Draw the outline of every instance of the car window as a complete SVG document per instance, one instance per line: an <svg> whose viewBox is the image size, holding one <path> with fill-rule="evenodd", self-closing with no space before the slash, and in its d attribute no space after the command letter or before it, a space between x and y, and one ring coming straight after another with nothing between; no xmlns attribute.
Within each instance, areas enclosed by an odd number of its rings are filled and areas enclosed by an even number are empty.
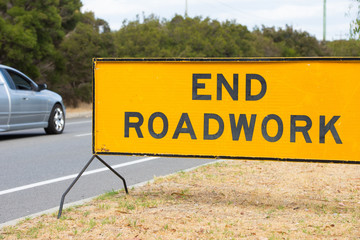
<svg viewBox="0 0 360 240"><path fill-rule="evenodd" d="M12 80L10 76L4 69L0 69L0 71L2 74L9 87L12 89L16 89L15 85Z"/></svg>
<svg viewBox="0 0 360 240"><path fill-rule="evenodd" d="M13 81L17 90L34 90L35 88L35 86L27 79L18 74L17 73L10 70L7 70Z"/></svg>

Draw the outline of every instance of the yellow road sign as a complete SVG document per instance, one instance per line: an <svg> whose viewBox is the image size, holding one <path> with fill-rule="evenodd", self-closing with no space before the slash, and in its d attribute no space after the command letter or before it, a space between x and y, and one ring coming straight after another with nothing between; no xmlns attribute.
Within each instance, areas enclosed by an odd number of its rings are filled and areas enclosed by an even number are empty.
<svg viewBox="0 0 360 240"><path fill-rule="evenodd" d="M222 158L280 160L323 161L357 163L360 159L360 110L360 83L359 78L360 58L266 58L261 59L94 59L94 77L93 154L123 154Z"/></svg>

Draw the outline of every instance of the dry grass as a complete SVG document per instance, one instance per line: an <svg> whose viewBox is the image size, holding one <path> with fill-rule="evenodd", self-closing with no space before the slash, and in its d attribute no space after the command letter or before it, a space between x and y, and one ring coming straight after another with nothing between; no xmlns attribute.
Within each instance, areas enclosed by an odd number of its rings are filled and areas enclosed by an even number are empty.
<svg viewBox="0 0 360 240"><path fill-rule="evenodd" d="M153 183L131 190L129 196L125 196L123 192L110 192L83 206L74 207L66 210L58 221L55 214L26 220L13 227L7 227L0 230L0 239L129 239L133 240L146 239L360 239L360 165L323 164L249 161L226 161L202 167L190 172L183 172L164 178L156 178Z"/></svg>
<svg viewBox="0 0 360 240"><path fill-rule="evenodd" d="M84 111L92 111L92 105L91 103L87 103L81 102L81 104L80 102L76 108L70 107L68 107L66 108L67 112L71 112L71 113L75 112Z"/></svg>
<svg viewBox="0 0 360 240"><path fill-rule="evenodd" d="M92 104L90 103L79 103L79 105L75 108L71 107L67 107L66 110L67 113L74 113L88 111L92 111Z"/></svg>
<svg viewBox="0 0 360 240"><path fill-rule="evenodd" d="M76 108L68 107L66 109L67 112L72 113L77 112L88 111L92 111L92 104L90 103L79 103L79 104Z"/></svg>
<svg viewBox="0 0 360 240"><path fill-rule="evenodd" d="M69 107L66 108L66 116L67 118L82 117L90 117L92 114L92 104L88 103L79 103L78 107L75 108Z"/></svg>

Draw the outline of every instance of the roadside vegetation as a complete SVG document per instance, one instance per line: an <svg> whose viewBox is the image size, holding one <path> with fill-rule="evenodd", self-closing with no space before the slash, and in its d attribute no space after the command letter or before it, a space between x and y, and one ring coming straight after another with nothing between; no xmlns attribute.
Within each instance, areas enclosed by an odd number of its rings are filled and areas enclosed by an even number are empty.
<svg viewBox="0 0 360 240"><path fill-rule="evenodd" d="M127 197L123 191L111 191L82 206L74 206L65 210L60 220L56 219L57 214L44 215L33 219L28 218L14 226L10 226L0 229L0 239L129 239L133 240L148 239L278 239L357 239L360 235L360 190L359 165L252 161L224 161L201 167L189 172L182 172L166 177L155 177L154 181L143 186L131 189Z"/></svg>
<svg viewBox="0 0 360 240"><path fill-rule="evenodd" d="M106 21L95 17L93 12L80 12L82 4L80 0L50 0L20 1L0 0L0 63L12 66L24 72L38 82L47 83L49 88L60 93L68 106L76 107L79 102L91 102L92 58L97 57L268 57L305 57L328 56L360 56L359 29L359 19L354 20L352 24L353 31L351 40L342 40L321 42L307 32L295 30L291 25L280 29L263 25L251 30L241 24L231 20L223 22L202 17L189 18L177 15L170 19L162 19L153 15L138 17L134 20L124 21L121 29L111 29Z"/></svg>

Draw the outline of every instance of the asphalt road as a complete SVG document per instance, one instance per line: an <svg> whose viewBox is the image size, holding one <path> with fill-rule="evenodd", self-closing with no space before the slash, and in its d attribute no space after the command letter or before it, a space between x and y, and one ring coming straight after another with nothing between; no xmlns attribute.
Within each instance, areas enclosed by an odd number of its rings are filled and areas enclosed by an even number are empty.
<svg viewBox="0 0 360 240"><path fill-rule="evenodd" d="M91 149L91 118L79 118L67 120L65 131L60 135L46 135L43 129L38 129L12 132L0 133L0 224L59 206L60 200L63 193L92 156ZM134 156L102 156L102 158L126 179L128 186L151 180L155 176L161 176L207 163L215 160L201 159L173 158L154 158ZM123 188L123 182L110 171L104 171L104 165L95 160L66 197L65 204L96 196L109 191Z"/></svg>

